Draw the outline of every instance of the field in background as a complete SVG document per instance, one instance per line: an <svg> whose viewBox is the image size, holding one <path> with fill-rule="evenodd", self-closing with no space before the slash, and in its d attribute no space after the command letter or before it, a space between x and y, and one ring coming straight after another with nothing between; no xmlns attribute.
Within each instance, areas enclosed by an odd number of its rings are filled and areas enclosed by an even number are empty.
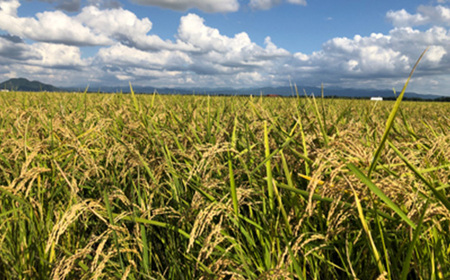
<svg viewBox="0 0 450 280"><path fill-rule="evenodd" d="M387 132L386 124L394 108L394 102L292 98L169 96L150 96L13 92L0 94L0 279L349 279L450 279L450 206L448 202L450 171L450 103L403 102Z"/></svg>

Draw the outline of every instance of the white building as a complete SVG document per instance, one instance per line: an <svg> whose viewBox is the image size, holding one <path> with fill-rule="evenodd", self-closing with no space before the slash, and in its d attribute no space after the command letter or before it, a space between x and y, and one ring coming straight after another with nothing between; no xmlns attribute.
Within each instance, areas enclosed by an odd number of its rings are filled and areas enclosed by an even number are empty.
<svg viewBox="0 0 450 280"><path fill-rule="evenodd" d="M383 101L383 98L381 97L371 97L371 99L369 100L374 101Z"/></svg>

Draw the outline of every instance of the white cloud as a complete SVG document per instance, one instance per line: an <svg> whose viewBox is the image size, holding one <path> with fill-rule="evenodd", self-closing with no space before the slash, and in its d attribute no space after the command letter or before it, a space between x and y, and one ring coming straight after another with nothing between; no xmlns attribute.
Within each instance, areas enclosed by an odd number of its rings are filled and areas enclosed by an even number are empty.
<svg viewBox="0 0 450 280"><path fill-rule="evenodd" d="M194 47L199 51L192 52L193 61L192 70L198 73L238 73L248 71L255 68L261 68L270 64L278 58L291 55L286 50L279 48L271 41L270 37L266 38L265 43L266 47L263 48L252 42L247 33L243 32L237 34L233 37L222 35L218 29L209 27L204 24L204 19L194 14L189 14L181 18L177 36L181 42Z"/></svg>
<svg viewBox="0 0 450 280"><path fill-rule="evenodd" d="M235 51L239 51L245 48L252 48L256 45L252 42L248 36L247 33L243 32L235 35L235 37L231 38L221 35L218 29L212 28L204 25L204 19L195 14L189 14L182 17L180 23L178 30L178 38L183 41L196 47L204 52L214 51L219 52L225 52L233 50Z"/></svg>
<svg viewBox="0 0 450 280"><path fill-rule="evenodd" d="M271 8L276 5L281 3L281 0L250 0L250 4L249 2L250 7L254 9L267 10Z"/></svg>
<svg viewBox="0 0 450 280"><path fill-rule="evenodd" d="M387 11L386 17L394 26L399 27L410 27L423 25L430 24L435 24L439 25L450 26L450 8L445 7L441 5L435 6L426 6L422 5L418 7L416 14L410 14L404 9L396 11Z"/></svg>
<svg viewBox="0 0 450 280"><path fill-rule="evenodd" d="M91 29L96 34L101 34L109 38L128 45L135 46L137 45L141 48L149 48L158 49L168 44L156 36L148 36L147 33L152 29L152 23L148 18L138 19L135 14L127 10L121 8L117 9L113 9L101 10L94 6L90 6L83 8L82 12L75 17L76 21Z"/></svg>
<svg viewBox="0 0 450 280"><path fill-rule="evenodd" d="M448 54L450 49L450 35L447 30L441 27L433 27L423 31L417 30L410 27L393 28L388 34L373 34L365 37L357 35L352 38L334 38L326 42L321 50L309 55L298 53L293 55L294 60L287 69L289 73L301 83L309 82L316 85L323 81L328 85L333 85L345 87L361 87L382 88L401 87L417 59L427 46L431 46L418 68L409 87L410 90L417 90L426 93L427 87L436 88L435 79L422 78L431 75L440 75L447 72L450 67L450 58ZM430 85L432 80L434 81L434 85Z"/></svg>
<svg viewBox="0 0 450 280"><path fill-rule="evenodd" d="M253 9L262 10L268 10L282 2L282 0L250 0L249 6ZM307 4L306 0L288 0L285 2L292 4L303 5L307 5Z"/></svg>
<svg viewBox="0 0 450 280"><path fill-rule="evenodd" d="M35 43L31 45L4 38L6 36L0 36L0 70L1 76L6 78L23 77L59 85L82 84L87 82L89 78L88 73L92 72L91 68L88 72L85 67L90 66L90 59L82 59L80 51L77 47L58 44L42 43Z"/></svg>
<svg viewBox="0 0 450 280"><path fill-rule="evenodd" d="M265 56L270 57L281 56L290 54L286 50L276 47L268 36L265 40L266 48L264 49L253 42L245 31L237 34L232 38L221 34L218 29L209 27L204 24L204 19L195 14L189 14L181 18L177 37L183 42L194 47L201 52L205 53L210 52L222 53L226 54L225 57L230 57L234 55L239 56L240 61L244 61L256 56L261 57Z"/></svg>
<svg viewBox="0 0 450 280"><path fill-rule="evenodd" d="M33 52L32 48L28 45L22 42L20 38L13 36L4 35L0 37L0 62L10 63L14 60L19 61L26 61L26 60L39 58L39 55Z"/></svg>
<svg viewBox="0 0 450 280"><path fill-rule="evenodd" d="M37 1L45 2L53 4L55 4L55 8L69 12L75 12L79 10L81 5L81 0L39 0ZM30 1L32 0L27 0Z"/></svg>
<svg viewBox="0 0 450 280"><path fill-rule="evenodd" d="M437 6L419 6L418 9L418 13L423 15L429 19L430 23L444 25L449 26L450 24L450 8L439 5Z"/></svg>
<svg viewBox="0 0 450 280"><path fill-rule="evenodd" d="M148 18L138 19L135 14L127 10L119 9L115 9L101 10L94 6L86 6L74 19L92 30L96 33L105 35L110 37L123 38L129 38L132 36L144 36L152 29L152 23Z"/></svg>
<svg viewBox="0 0 450 280"><path fill-rule="evenodd" d="M445 50L443 46L432 46L428 51L426 58L427 59L433 63L439 63L448 52Z"/></svg>
<svg viewBox="0 0 450 280"><path fill-rule="evenodd" d="M5 39L6 36L0 36L0 59L7 61L12 64L17 63L24 65L30 65L49 68L61 68L74 69L88 65L90 59L84 60L81 57L81 52L78 47L59 44L43 43L36 43L29 45L23 42L19 42L9 39Z"/></svg>
<svg viewBox="0 0 450 280"><path fill-rule="evenodd" d="M307 4L306 0L287 0L288 3L302 5L307 5Z"/></svg>
<svg viewBox="0 0 450 280"><path fill-rule="evenodd" d="M133 2L143 5L159 6L159 7L176 10L182 11L186 11L192 8L196 8L205 12L213 13L220 12L236 12L239 8L239 4L237 0L223 0L219 1L215 0L130 0Z"/></svg>
<svg viewBox="0 0 450 280"><path fill-rule="evenodd" d="M79 67L88 66L88 61L82 60L81 57L81 52L79 48L74 46L68 46L59 44L41 43L36 43L32 45L35 52L39 54L40 58L37 60L30 60L30 64L33 64L44 67L77 69L75 68Z"/></svg>
<svg viewBox="0 0 450 280"><path fill-rule="evenodd" d="M61 10L68 12L76 12L80 11L82 2L82 0L36 0L42 2L46 2L54 5L56 9ZM121 7L121 3L117 0L87 0L88 5L96 6L96 7L104 9L113 8L119 8ZM31 1L33 0L29 0L27 1Z"/></svg>
<svg viewBox="0 0 450 280"><path fill-rule="evenodd" d="M362 78L375 79L383 77L392 77L404 75L410 65L410 59L399 50L392 48L391 43L391 38L389 35L373 34L368 37L363 37L356 35L353 39L347 38L334 38L325 43L322 50L309 56L302 54L295 54L294 56L297 60L297 65L302 66L311 66L314 68L306 68L307 71L315 73L319 79L323 79L337 83L342 78L358 80ZM301 76L303 71L297 73Z"/></svg>
<svg viewBox="0 0 450 280"><path fill-rule="evenodd" d="M269 36L267 36L264 41L265 46L266 44L265 51L262 52L264 53L258 54L258 57L275 57L279 56L281 57L285 56L289 56L290 54L287 50L280 48L277 47L272 41L271 37Z"/></svg>
<svg viewBox="0 0 450 280"><path fill-rule="evenodd" d="M20 4L18 0L9 0L4 1L1 1L0 4L0 13L5 16L9 15L14 17L17 16L17 9L19 8Z"/></svg>
<svg viewBox="0 0 450 280"><path fill-rule="evenodd" d="M147 52L123 45L119 43L108 48L104 48L100 49L96 57L98 63L102 65L111 65L123 67L136 67L144 69L159 69L180 67L182 65L190 64L192 61L190 57L185 53L177 51L162 50L158 52Z"/></svg>
<svg viewBox="0 0 450 280"><path fill-rule="evenodd" d="M70 12L75 12L79 10L81 5L81 0L58 0L57 3L56 8ZM55 2L52 0L51 0L51 2Z"/></svg>
<svg viewBox="0 0 450 280"><path fill-rule="evenodd" d="M43 42L61 43L75 45L102 45L111 44L113 41L103 34L94 34L91 29L60 11L37 13L36 18L26 17L17 17L16 10L19 6L18 0L12 0L1 4L6 3L0 11L0 29L17 36Z"/></svg>
<svg viewBox="0 0 450 280"><path fill-rule="evenodd" d="M177 50L193 50L192 47L186 45L180 42L174 43L170 41L164 41L158 36L148 34L152 27L152 22L147 18L140 19L133 13L127 10L121 8L115 9L100 9L96 6L90 6L84 7L78 15L71 17L61 11L37 13L35 17L18 17L16 11L21 4L16 0L5 2L0 2L2 10L0 10L0 29L14 35L40 42L57 43L78 46L102 46L111 45L117 42L127 45L133 46L139 49L148 50L170 49Z"/></svg>
<svg viewBox="0 0 450 280"><path fill-rule="evenodd" d="M122 43L122 44L132 46L142 50L151 50L156 51L161 49L184 50L193 50L189 46L179 43L175 44L170 41L164 41L158 36L148 34L152 28L152 23L148 18L138 19L135 14L127 10L121 8L117 9L110 9L102 10L94 6L89 6L84 8L83 8L81 13L77 15L74 19L90 29L96 34L101 34Z"/></svg>
<svg viewBox="0 0 450 280"><path fill-rule="evenodd" d="M18 17L17 12L18 0L0 1L0 29L6 31L8 35L0 35L0 77L20 76L60 85L81 85L89 83L120 85L129 80L137 85L185 87L235 87L288 85L290 78L299 85L320 85L321 81L328 85L359 87L376 87L389 88L402 85L419 55L428 46L432 46L418 68L410 88L436 88L450 85L450 78L444 78L450 68L450 34L448 29L437 25L446 19L446 10L442 8L419 7L417 14L410 14L405 11L391 11L385 15L394 23L394 28L386 34L374 33L368 36L339 37L331 39L324 43L321 50L308 54L299 52L291 53L276 45L268 35L262 45L256 44L248 33L242 32L227 36L217 28L208 25L202 17L192 13L181 17L177 33L173 40L163 40L156 34L151 34L154 23L144 17L140 18L132 12L122 8L114 9L102 9L95 5L84 7L79 13L69 14L59 11L38 13L33 17ZM94 48L86 47L95 52L83 56L80 46L102 46ZM415 29L412 25L431 24L429 28ZM433 79L426 79L427 75L433 75ZM269 6L276 2L268 0ZM298 4L305 3L291 0Z"/></svg>
<svg viewBox="0 0 450 280"><path fill-rule="evenodd" d="M116 9L121 7L123 5L118 1L120 0L88 0L89 4L104 9Z"/></svg>
<svg viewBox="0 0 450 280"><path fill-rule="evenodd" d="M268 79L272 79L277 69L276 65L289 58L291 54L287 51L276 46L268 36L265 40L265 47L259 46L253 42L245 32L240 33L230 37L221 34L219 30L205 25L204 19L194 14L189 14L181 18L176 43L170 43L175 47L163 48L158 51L148 51L119 43L112 46L100 49L93 62L93 67L102 68L106 79L139 81L149 83L155 86L177 86L181 87L188 86L246 86L257 83L265 84Z"/></svg>
<svg viewBox="0 0 450 280"><path fill-rule="evenodd" d="M392 11L392 10L387 12L386 17L389 21L391 21L393 25L398 27L413 26L421 25L427 23L428 19L424 17L425 16L419 14L413 15L407 12L406 10L402 9L403 10L396 11Z"/></svg>

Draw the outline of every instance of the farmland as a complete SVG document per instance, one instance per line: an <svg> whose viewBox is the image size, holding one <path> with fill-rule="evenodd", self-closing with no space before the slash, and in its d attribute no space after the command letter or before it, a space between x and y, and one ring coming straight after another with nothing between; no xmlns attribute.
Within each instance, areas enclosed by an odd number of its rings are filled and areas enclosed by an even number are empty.
<svg viewBox="0 0 450 280"><path fill-rule="evenodd" d="M450 103L402 102L395 113L395 102L372 102L364 100L330 100L307 98L228 97L109 94L1 92L0 99L0 274L2 279L322 279L450 279L450 219L449 191L450 168Z"/></svg>

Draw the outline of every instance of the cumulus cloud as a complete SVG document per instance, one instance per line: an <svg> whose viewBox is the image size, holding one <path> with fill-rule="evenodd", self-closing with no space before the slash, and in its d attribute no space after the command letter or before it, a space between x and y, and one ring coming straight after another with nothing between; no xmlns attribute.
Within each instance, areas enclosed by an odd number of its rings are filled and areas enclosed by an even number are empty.
<svg viewBox="0 0 450 280"><path fill-rule="evenodd" d="M88 65L88 61L81 59L81 52L79 48L74 46L70 46L58 44L42 43L36 43L32 45L33 51L39 55L39 59L30 60L30 64L33 64L37 66L55 68L63 68L79 70L82 67Z"/></svg>
<svg viewBox="0 0 450 280"><path fill-rule="evenodd" d="M204 19L195 14L189 14L181 18L180 25L178 29L178 36L181 40L194 46L203 52L215 51L218 52L226 52L229 50L241 50L245 48L251 48L255 46L245 32L236 34L234 38L230 38L226 36L221 35L218 29L209 27L204 24Z"/></svg>
<svg viewBox="0 0 450 280"><path fill-rule="evenodd" d="M443 58L448 53L443 46L431 46L426 57L426 59L432 62L433 63L439 63Z"/></svg>
<svg viewBox="0 0 450 280"><path fill-rule="evenodd" d="M308 55L297 53L293 55L294 59L287 68L290 73L299 80L308 81L317 84L322 80L329 85L336 85L346 87L366 87L379 88L381 84L386 88L394 86L401 87L418 57L427 46L431 46L418 68L413 78L415 82L409 87L414 89L414 83L417 89L421 84L424 91L431 81L420 77L446 73L450 66L450 58L448 54L450 43L450 34L443 27L433 27L424 31L416 30L410 27L393 28L388 34L373 33L369 36L363 36L357 35L352 38L341 37L332 39L326 42L321 50Z"/></svg>
<svg viewBox="0 0 450 280"><path fill-rule="evenodd" d="M413 15L409 13L404 9L396 11L392 11L392 10L387 12L386 17L393 25L398 27L413 26L421 25L427 23L428 19L423 16L424 15L417 14Z"/></svg>
<svg viewBox="0 0 450 280"><path fill-rule="evenodd" d="M436 6L419 6L418 9L418 14L420 14L429 19L430 23L449 26L450 24L450 8L442 6L443 5L440 5Z"/></svg>
<svg viewBox="0 0 450 280"><path fill-rule="evenodd" d="M133 13L127 10L117 9L101 10L94 6L88 6L83 9L81 13L77 15L74 19L88 27L96 33L114 37L115 36L119 37L133 36L129 33L136 33L140 35L145 35L152 29L152 22L147 17L141 20Z"/></svg>
<svg viewBox="0 0 450 280"><path fill-rule="evenodd" d="M79 11L79 10L81 6L81 0L59 0L61 1L57 1L57 3L56 8L62 10L70 12L74 12Z"/></svg>
<svg viewBox="0 0 450 280"><path fill-rule="evenodd" d="M61 10L68 12L76 12L80 11L82 3L82 0L36 0L38 1L53 4L56 9ZM88 0L88 5L92 5L103 9L113 8L117 8L121 7L120 1L116 0ZM30 1L32 0L27 0Z"/></svg>
<svg viewBox="0 0 450 280"><path fill-rule="evenodd" d="M147 18L140 19L133 13L127 10L121 8L113 9L101 9L96 6L92 5L84 7L78 15L71 17L61 11L48 11L41 13L37 13L35 17L17 17L17 9L20 5L17 0L11 0L4 2L0 2L0 28L13 35L41 42L54 43L77 46L104 46L111 45L117 42L144 50L151 50L155 51L160 49L187 50L191 50L193 48L180 42L174 43L167 40L163 40L158 36L148 34L152 27L152 22Z"/></svg>
<svg viewBox="0 0 450 280"><path fill-rule="evenodd" d="M285 50L279 48L274 45L268 36L265 41L266 48L264 49L251 41L249 35L245 32L238 33L233 38L220 34L220 30L208 26L204 24L204 19L195 14L189 14L181 18L177 36L181 41L189 45L193 46L201 52L206 53L213 52L230 56L236 55L238 61L243 61L251 59L255 57L271 57L287 55L290 53Z"/></svg>
<svg viewBox="0 0 450 280"><path fill-rule="evenodd" d="M29 45L19 38L15 36L7 35L0 35L0 57L3 61L7 61L10 63L16 63L32 65L43 67L58 68L70 68L74 69L78 67L87 66L89 61L81 59L81 50L77 47L59 44L43 43L36 43Z"/></svg>
<svg viewBox="0 0 450 280"><path fill-rule="evenodd" d="M7 34L8 35L0 35L0 61L7 63L12 63L13 60L20 62L32 59L36 59L40 57L37 53L33 52L31 47L26 44L18 37Z"/></svg>
<svg viewBox="0 0 450 280"><path fill-rule="evenodd" d="M67 85L71 83L85 84L89 79L88 73L92 73L92 70L86 71L85 67L90 66L90 59L81 59L81 53L78 47L46 43L35 43L30 45L25 43L21 40L14 36L6 35L0 36L0 76L4 79L19 77L25 77L59 85Z"/></svg>
<svg viewBox="0 0 450 280"><path fill-rule="evenodd" d="M271 8L276 5L281 3L281 0L250 0L249 6L254 9L267 10Z"/></svg>
<svg viewBox="0 0 450 280"><path fill-rule="evenodd" d="M0 28L13 35L34 40L36 41L67 44L74 45L102 45L111 44L113 40L102 34L95 34L91 29L60 11L37 13L36 18L26 17L17 17L17 9L20 5L17 0L12 0L1 3L0 18Z"/></svg>
<svg viewBox="0 0 450 280"><path fill-rule="evenodd" d="M159 6L159 7L181 11L186 11L192 8L196 8L205 12L211 13L222 12L224 13L229 12L236 12L239 8L239 2L236 0L223 0L219 1L215 0L130 0L133 2L143 5Z"/></svg>
<svg viewBox="0 0 450 280"><path fill-rule="evenodd" d="M441 5L435 6L426 6L422 5L418 7L416 14L410 14L404 9L396 11L387 11L386 17L394 26L399 27L410 27L431 24L439 25L450 26L450 8L445 7Z"/></svg>
<svg viewBox="0 0 450 280"><path fill-rule="evenodd" d="M250 0L249 6L253 9L262 10L268 10L282 2L282 0ZM285 2L292 4L303 5L307 5L307 4L306 0L288 0Z"/></svg>
<svg viewBox="0 0 450 280"><path fill-rule="evenodd" d="M92 67L103 70L103 79L112 79L118 81L126 80L146 82L150 82L155 86L246 86L257 83L263 84L268 79L274 78L277 68L277 64L289 59L291 54L287 51L276 46L268 36L265 40L264 46L260 46L251 41L247 33L243 32L230 37L221 34L218 29L207 26L202 18L194 14L189 14L180 18L180 23L175 41L157 50L138 49L136 45L129 45L117 43L109 47L104 47L99 50L92 63Z"/></svg>
<svg viewBox="0 0 450 280"><path fill-rule="evenodd" d="M288 56L289 52L276 46L272 42L269 36L265 41L266 47L264 48L252 42L247 33L243 32L237 34L233 37L222 35L218 29L209 27L204 24L204 19L194 14L189 14L181 18L180 24L177 37L183 42L194 47L199 50L194 53L193 57L199 61L195 67L197 72L202 73L209 71L215 73L233 71L238 72L248 68L262 67L278 57Z"/></svg>
<svg viewBox="0 0 450 280"><path fill-rule="evenodd" d="M117 9L123 6L122 5L119 1L120 0L88 0L89 5L95 6L102 9Z"/></svg>
<svg viewBox="0 0 450 280"><path fill-rule="evenodd" d="M156 53L154 52L148 52L139 50L119 43L108 48L104 48L100 49L96 57L98 63L102 65L111 65L123 67L136 67L146 69L166 69L177 68L192 62L191 58L185 53L177 51L162 50Z"/></svg>
<svg viewBox="0 0 450 280"><path fill-rule="evenodd" d="M44 2L52 4L55 4L55 8L69 12L74 12L79 11L79 10L81 6L81 0L39 0L37 1ZM32 0L28 0L30 1Z"/></svg>
<svg viewBox="0 0 450 280"><path fill-rule="evenodd" d="M287 0L288 3L302 5L307 5L307 4L306 0Z"/></svg>
<svg viewBox="0 0 450 280"><path fill-rule="evenodd" d="M82 12L75 17L74 20L82 24L96 34L100 34L107 37L126 44L132 45L137 43L137 41L141 41L147 36L146 34L152 29L152 23L148 18L138 19L135 14L129 11L121 9L113 9L101 10L94 6L90 6L83 8Z"/></svg>
<svg viewBox="0 0 450 280"><path fill-rule="evenodd" d="M5 0L7 1L1 1L0 4L0 12L5 16L10 16L14 17L17 16L17 10L20 5L19 1L17 0L9 0L11 1Z"/></svg>
<svg viewBox="0 0 450 280"><path fill-rule="evenodd" d="M104 48L100 49L92 65L103 70L105 77L121 81L138 81L142 80L146 82L151 81L159 82L162 86L161 79L171 84L175 81L170 81L170 78L175 79L179 79L184 74L181 70L184 65L189 65L193 62L188 55L179 51L173 51L163 50L157 53L138 50L119 43L108 48Z"/></svg>
<svg viewBox="0 0 450 280"><path fill-rule="evenodd" d="M353 39L345 38L335 38L330 40L323 45L323 50L312 55L311 58L316 64L325 67L324 62L330 66L328 70L348 77L356 77L360 76L376 78L375 77L391 76L397 73L403 73L408 70L410 64L409 57L405 55L399 50L393 48L390 43L391 37L380 34L372 34L368 37L363 37L356 35Z"/></svg>
<svg viewBox="0 0 450 280"><path fill-rule="evenodd" d="M20 37L8 34L3 34L5 35L0 35L1 38L8 40L14 43L24 43L24 41Z"/></svg>
<svg viewBox="0 0 450 280"><path fill-rule="evenodd" d="M193 85L199 86L212 85L218 86L233 85L247 85L251 77L255 78L253 82L262 82L267 74L261 73L274 70L275 61L286 59L291 53L276 46L268 36L265 41L265 47L259 46L253 42L245 32L237 34L233 37L222 35L219 30L205 25L204 19L194 14L189 14L181 18L176 41L175 46L188 46L175 48L171 47L150 52L145 50L139 50L135 47L122 44L116 44L110 47L100 49L94 61L96 65L104 65L104 69L110 77L114 77L119 80L126 78L130 80L138 80L141 76L136 73L147 73L146 81L151 80L153 85L164 85L163 83L180 86Z"/></svg>
<svg viewBox="0 0 450 280"><path fill-rule="evenodd" d="M133 13L127 10L121 8L115 9L100 9L94 6L84 7L81 13L77 15L74 19L90 29L93 33L103 35L124 45L130 46L142 50L157 51L161 49L184 50L192 50L192 47L186 45L180 42L174 43L168 40L162 40L158 35L148 35L148 34L152 28L152 22L147 18L140 19Z"/></svg>
<svg viewBox="0 0 450 280"><path fill-rule="evenodd" d="M431 46L416 72L413 84L437 88L445 79L440 77L450 69L450 34L444 23L446 17L445 8L420 6L414 15L403 10L387 12L386 16L395 26L387 33L374 33L367 36L339 37L330 39L322 45L321 49L310 54L300 52L292 53L276 45L270 36L266 37L263 44L256 43L247 32L241 32L231 35L225 35L217 28L211 26L199 15L192 13L182 16L173 40L164 40L156 34L151 34L154 23L148 18L140 17L125 8L103 9L99 6L107 1L90 0L90 4L74 14L67 14L60 10L43 12L30 17L21 17L16 13L20 5L17 0L0 1L0 29L8 33L0 36L0 72L2 77L21 76L61 85L77 85L91 83L118 85L128 81L141 85L184 87L234 87L287 85L290 79L300 85L333 85L355 87L377 87L390 88L397 85L401 86L419 55L427 46ZM267 7L282 2L272 1L252 1L260 4L267 3ZM303 1L290 0L293 4L307 4ZM83 56L82 50L87 48L92 52ZM430 25L426 28L416 29L415 25ZM196 8L209 1L197 1ZM432 79L425 79L426 75L434 75ZM223 2L215 1L218 8Z"/></svg>

